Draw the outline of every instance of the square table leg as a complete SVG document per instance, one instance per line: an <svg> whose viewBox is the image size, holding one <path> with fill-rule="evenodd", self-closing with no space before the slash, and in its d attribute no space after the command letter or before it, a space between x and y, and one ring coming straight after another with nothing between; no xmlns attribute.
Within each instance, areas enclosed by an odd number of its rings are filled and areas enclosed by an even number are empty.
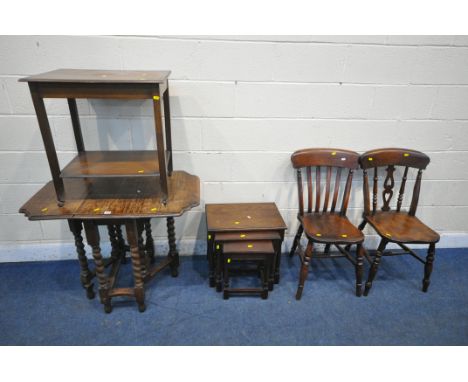
<svg viewBox="0 0 468 382"><path fill-rule="evenodd" d="M215 274L214 253L213 249L214 243L214 234L210 232L208 232L207 239L207 256L209 267L209 286L214 288L215 284Z"/></svg>

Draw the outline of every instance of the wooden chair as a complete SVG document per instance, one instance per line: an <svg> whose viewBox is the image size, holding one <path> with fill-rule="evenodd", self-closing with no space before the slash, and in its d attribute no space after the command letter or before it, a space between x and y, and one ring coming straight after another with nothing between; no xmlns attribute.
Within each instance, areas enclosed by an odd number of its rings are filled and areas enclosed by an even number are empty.
<svg viewBox="0 0 468 382"><path fill-rule="evenodd" d="M315 243L325 244L325 253L314 257L345 257L355 265L356 277L356 296L361 296L363 265L363 252L362 243L365 236L347 219L346 214L351 190L353 173L359 166L359 155L355 152L346 150L318 148L300 150L293 153L291 159L293 166L297 171L297 180L299 200L299 208L298 219L300 224L291 249L290 256L294 254L304 231L308 240L307 248L304 254L299 253L302 264L299 279L299 283L296 295L297 301L301 298L305 280L308 273L308 268L313 252L313 247ZM341 209L336 213L338 198L340 191L340 182L343 168L348 170L346 184L342 196ZM303 172L307 174L307 212L304 211ZM356 259L341 245L351 245L357 243ZM332 174L335 174L332 199L330 209L328 211L331 192ZM336 246L341 255L329 253L331 245ZM313 183L315 183L315 209L313 205ZM325 182L322 186L322 172L324 172ZM315 182L311 180L315 171ZM323 208L321 203L323 195Z"/></svg>
<svg viewBox="0 0 468 382"><path fill-rule="evenodd" d="M379 266L384 250L389 242L395 243L404 250L404 254L410 254L425 265L422 291L427 292L429 286L435 253L435 245L440 239L439 235L423 223L415 216L418 204L421 185L422 173L431 160L428 156L418 151L394 148L386 148L365 152L360 158L360 164L364 172L363 182L364 200L364 219L358 229L363 230L368 222L381 237L376 254L371 266L365 287L364 296L368 295ZM410 168L418 170L412 194L411 203L407 212L402 210L404 195L408 174ZM397 168L403 171L398 196L396 200L396 209L392 211L390 205L394 192L395 181L394 176ZM377 207L378 199L378 167L385 167L386 174L383 184L382 198L383 203L380 211ZM429 249L425 261L405 244L429 244ZM369 177L368 172L372 168L373 180L373 188L372 209L371 209Z"/></svg>

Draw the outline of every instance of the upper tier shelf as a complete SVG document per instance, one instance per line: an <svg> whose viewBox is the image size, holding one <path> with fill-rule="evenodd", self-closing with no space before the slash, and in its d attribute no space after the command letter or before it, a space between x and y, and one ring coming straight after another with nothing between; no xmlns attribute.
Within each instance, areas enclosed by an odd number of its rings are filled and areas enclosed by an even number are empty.
<svg viewBox="0 0 468 382"><path fill-rule="evenodd" d="M149 176L156 176L160 174L158 156L157 150L146 150L144 151L88 151L79 153L61 172L61 178L86 178L109 177ZM166 152L166 164L169 160L170 152Z"/></svg>
<svg viewBox="0 0 468 382"><path fill-rule="evenodd" d="M113 70L93 70L71 69L60 69L23 78L18 81L23 82L40 82L63 83L106 83L145 84L164 83L167 79L171 72L169 71L131 71L127 70L123 71Z"/></svg>

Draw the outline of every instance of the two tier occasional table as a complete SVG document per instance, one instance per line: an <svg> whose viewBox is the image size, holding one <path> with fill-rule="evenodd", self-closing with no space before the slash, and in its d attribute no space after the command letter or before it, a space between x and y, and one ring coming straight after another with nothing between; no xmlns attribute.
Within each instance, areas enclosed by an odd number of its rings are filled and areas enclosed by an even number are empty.
<svg viewBox="0 0 468 382"><path fill-rule="evenodd" d="M160 183L162 201L166 202L168 195L168 178L172 173L172 149L168 78L170 71L122 71L67 69L60 69L20 79L21 82L27 82L29 86L51 172L57 203L62 206L66 202L64 180L72 178L110 178L149 177ZM76 102L78 98L93 99L140 100L148 99L152 101L153 107L157 150L131 151L86 151L83 139ZM60 168L44 102L45 98L67 98L78 154L64 169ZM164 109L164 124L162 117L161 103Z"/></svg>
<svg viewBox="0 0 468 382"><path fill-rule="evenodd" d="M218 237L224 242L233 241L266 240L270 240L274 243L275 253L274 269L272 273L274 282L278 284L280 277L280 271L281 247L284 237L284 233L287 227L279 212L275 203L241 203L239 204L206 204L205 208L206 212L207 236L207 254L209 265L209 280L211 288L215 286L219 292L222 290L222 266L220 256L216 257L216 241Z"/></svg>

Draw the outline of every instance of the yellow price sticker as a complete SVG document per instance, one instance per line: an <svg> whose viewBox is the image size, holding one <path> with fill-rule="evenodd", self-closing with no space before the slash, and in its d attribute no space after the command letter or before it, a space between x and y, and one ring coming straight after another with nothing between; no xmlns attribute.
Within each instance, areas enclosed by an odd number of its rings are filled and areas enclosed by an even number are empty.
<svg viewBox="0 0 468 382"><path fill-rule="evenodd" d="M158 96L153 96L153 100L157 100L156 101L160 100L160 97Z"/></svg>
<svg viewBox="0 0 468 382"><path fill-rule="evenodd" d="M241 223L239 221L235 221L234 223L235 225L239 225Z"/></svg>
<svg viewBox="0 0 468 382"><path fill-rule="evenodd" d="M336 156L336 152L334 151L335 152L331 152L331 154L332 156Z"/></svg>
<svg viewBox="0 0 468 382"><path fill-rule="evenodd" d="M245 238L246 236L246 234L240 234L240 238Z"/></svg>
<svg viewBox="0 0 468 382"><path fill-rule="evenodd" d="M220 247L219 245L218 245L216 245L216 249L218 249L219 251Z"/></svg>
<svg viewBox="0 0 468 382"><path fill-rule="evenodd" d="M320 233L316 233L316 234L317 237L321 237L323 235Z"/></svg>
<svg viewBox="0 0 468 382"><path fill-rule="evenodd" d="M228 263L231 263L231 259L229 257L227 260Z"/></svg>
<svg viewBox="0 0 468 382"><path fill-rule="evenodd" d="M253 244L248 244L247 247L249 248L253 248Z"/></svg>
<svg viewBox="0 0 468 382"><path fill-rule="evenodd" d="M151 212L156 212L157 210L156 206L155 208L154 206L152 209L151 207Z"/></svg>
<svg viewBox="0 0 468 382"><path fill-rule="evenodd" d="M403 155L404 157L408 157L411 155L408 153L404 153Z"/></svg>
<svg viewBox="0 0 468 382"><path fill-rule="evenodd" d="M347 238L348 235L346 234L342 234L341 237L346 238Z"/></svg>
<svg viewBox="0 0 468 382"><path fill-rule="evenodd" d="M389 237L393 236L389 233L384 234Z"/></svg>
<svg viewBox="0 0 468 382"><path fill-rule="evenodd" d="M48 208L46 207L42 209L41 208L41 212L47 212L48 210Z"/></svg>
<svg viewBox="0 0 468 382"><path fill-rule="evenodd" d="M370 157L369 156L368 161L373 161L373 159L374 158Z"/></svg>
<svg viewBox="0 0 468 382"><path fill-rule="evenodd" d="M211 240L211 235L208 235L208 240Z"/></svg>
<svg viewBox="0 0 468 382"><path fill-rule="evenodd" d="M102 209L98 207L99 208L96 208L92 211L97 212L98 212Z"/></svg>
<svg viewBox="0 0 468 382"><path fill-rule="evenodd" d="M142 173L146 172L142 169L141 169L136 172L140 173Z"/></svg>

